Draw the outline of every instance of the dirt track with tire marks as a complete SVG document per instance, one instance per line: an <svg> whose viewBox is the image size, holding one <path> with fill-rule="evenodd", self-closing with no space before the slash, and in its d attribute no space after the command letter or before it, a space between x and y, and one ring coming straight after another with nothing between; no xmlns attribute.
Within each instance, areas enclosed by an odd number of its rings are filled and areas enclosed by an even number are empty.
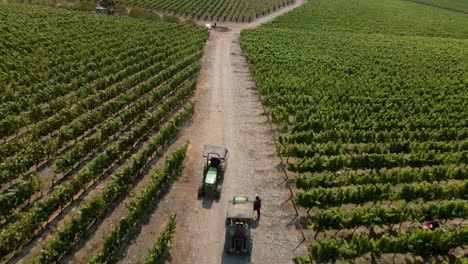
<svg viewBox="0 0 468 264"><path fill-rule="evenodd" d="M280 160L277 155L269 122L261 104L246 60L240 48L240 30L255 27L302 4L303 0L297 3L248 24L217 24L230 29L224 32L211 31L209 39L206 46L195 99L197 104L193 121L184 131L174 146L180 146L187 140L191 141L182 175L172 186L170 190L154 211L144 221L146 222L127 248L121 254L121 263L133 263L143 260L147 250L156 240L168 214L173 212L177 214L177 228L167 261L169 263L290 263L292 256L305 254L307 243L301 243L302 237L294 222L290 224L295 215L283 173L279 168ZM233 195L244 194L252 198L258 193L263 199L261 220L253 230L254 245L251 257L230 256L223 253L225 232L224 225L228 202ZM228 147L231 151L219 202L208 197L197 201L197 186L201 182L204 163L202 153L204 143Z"/></svg>

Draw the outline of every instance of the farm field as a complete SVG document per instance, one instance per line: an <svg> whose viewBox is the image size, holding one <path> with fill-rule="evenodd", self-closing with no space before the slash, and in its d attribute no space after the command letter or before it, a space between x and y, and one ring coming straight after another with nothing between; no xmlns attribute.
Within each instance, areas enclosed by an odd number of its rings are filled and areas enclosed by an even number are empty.
<svg viewBox="0 0 468 264"><path fill-rule="evenodd" d="M98 245L91 254L97 262L113 261L115 254L125 239L137 226L149 203L154 203L162 189L180 174L187 146L170 147L174 139L193 115L194 107L191 97L195 90L205 43L208 37L208 31L193 26L110 17L31 6L0 3L0 105L0 204L0 262L32 261L38 263L58 262L88 234L95 231L95 226L115 218L114 211L118 211L119 230L100 232L98 240L106 234L105 242ZM154 246L153 258L157 258L162 246L173 234L176 218L170 217L165 231L161 230L162 242ZM159 236L148 242L157 243ZM136 192L132 199L128 194L132 191Z"/></svg>
<svg viewBox="0 0 468 264"><path fill-rule="evenodd" d="M251 22L256 18L273 12L287 5L294 3L294 0L202 0L198 1L188 0L117 0L117 2L126 5L142 7L168 12L172 12L176 15L183 16L196 20L203 20L241 22Z"/></svg>
<svg viewBox="0 0 468 264"><path fill-rule="evenodd" d="M149 7L163 12L200 20L216 20L222 30L207 30L187 25L118 17L110 17L38 7L0 3L0 201L0 263L154 263L163 259L170 263L290 263L320 263L338 260L382 263L463 262L467 253L468 169L468 21L465 14L429 5L400 0L236 1L215 2L169 1L189 11ZM225 254L225 220L228 204L234 195L261 196L263 201L261 220L252 224L253 251L247 257ZM230 148L229 166L221 182L222 193L220 198L196 197L206 159L201 154L204 143ZM431 231L411 230L411 224L438 219L444 226ZM303 4L297 9L265 25L261 25Z"/></svg>
<svg viewBox="0 0 468 264"><path fill-rule="evenodd" d="M413 0L413 2L415 2L435 6L433 7L438 7L446 9L464 13L468 13L468 1L462 0Z"/></svg>
<svg viewBox="0 0 468 264"><path fill-rule="evenodd" d="M248 59L264 104L280 132L278 152L287 159L288 173L295 177L295 203L303 208L302 214L308 226L311 243L307 255L295 259L301 263L352 260L386 262L407 260L411 262L436 258L440 261L447 257L452 261L467 253L468 229L465 221L468 216L467 198L468 123L468 17L463 14L406 1L388 0L317 0L308 3L266 25L241 32L241 46ZM434 231L408 230L413 221L423 223L436 219L442 221L448 230L440 228Z"/></svg>

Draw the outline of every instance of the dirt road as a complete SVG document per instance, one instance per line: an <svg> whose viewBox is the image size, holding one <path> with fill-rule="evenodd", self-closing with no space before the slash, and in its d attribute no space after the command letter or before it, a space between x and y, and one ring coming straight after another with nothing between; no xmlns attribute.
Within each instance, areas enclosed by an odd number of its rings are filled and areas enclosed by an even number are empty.
<svg viewBox="0 0 468 264"><path fill-rule="evenodd" d="M192 124L185 130L175 145L180 145L187 140L191 142L183 175L173 186L164 199L146 220L139 232L122 254L122 263L133 263L143 259L151 245L156 241L159 231L170 212L176 213L178 221L176 232L169 259L170 263L290 263L292 256L306 253L306 245L301 243L302 237L294 224L290 224L295 215L284 180L284 175L276 167L281 163L276 153L271 129L258 97L246 60L242 55L239 43L240 30L257 26L300 5L304 2L299 1L295 4L249 24L217 24L230 28L227 32L211 31L210 37L207 43L195 99L197 103L196 111ZM258 193L263 199L262 209L263 213L260 223L254 230L254 245L251 257L234 257L223 254L225 230L224 225L228 201L237 194L245 194L252 198ZM197 187L202 178L204 161L202 151L204 143L225 146L232 150L224 181L220 202L208 198L197 200Z"/></svg>

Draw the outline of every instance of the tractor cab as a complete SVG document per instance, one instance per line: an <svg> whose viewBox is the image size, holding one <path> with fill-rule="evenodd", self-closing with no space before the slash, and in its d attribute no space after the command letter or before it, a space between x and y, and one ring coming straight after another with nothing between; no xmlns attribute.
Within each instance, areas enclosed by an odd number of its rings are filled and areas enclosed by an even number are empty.
<svg viewBox="0 0 468 264"><path fill-rule="evenodd" d="M220 198L221 189L222 187L221 182L223 178L227 165L227 161L229 156L229 149L222 147L217 146L205 145L204 147L203 156L207 159L204 167L202 183L198 186L198 197L200 198L206 194L211 193L216 199Z"/></svg>
<svg viewBox="0 0 468 264"><path fill-rule="evenodd" d="M226 232L224 249L226 253L231 253L239 255L242 254L251 254L253 243L253 238L251 229L251 225L254 219L253 216L253 205L246 196L234 196L228 207L228 211L226 219Z"/></svg>

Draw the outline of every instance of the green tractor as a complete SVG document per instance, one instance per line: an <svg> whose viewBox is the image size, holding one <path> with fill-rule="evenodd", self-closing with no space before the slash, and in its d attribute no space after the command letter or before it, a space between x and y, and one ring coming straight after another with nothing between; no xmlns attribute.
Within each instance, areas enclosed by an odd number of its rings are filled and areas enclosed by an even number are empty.
<svg viewBox="0 0 468 264"><path fill-rule="evenodd" d="M241 255L250 255L253 247L253 237L251 227L254 220L253 211L253 205L246 196L235 196L229 205L226 220L226 231L224 249L226 253Z"/></svg>
<svg viewBox="0 0 468 264"><path fill-rule="evenodd" d="M205 145L203 155L206 159L206 163L204 167L203 175L203 179L198 188L198 198L200 198L207 194L211 194L215 199L219 199L221 193L222 185L221 185L227 165L227 161L229 156L229 149L222 147L207 145Z"/></svg>

